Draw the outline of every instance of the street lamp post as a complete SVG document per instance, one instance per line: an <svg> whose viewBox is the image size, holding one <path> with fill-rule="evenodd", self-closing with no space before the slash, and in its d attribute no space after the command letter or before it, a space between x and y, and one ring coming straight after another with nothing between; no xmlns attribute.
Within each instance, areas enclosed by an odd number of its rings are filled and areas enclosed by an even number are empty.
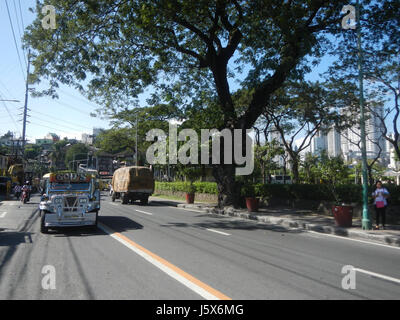
<svg viewBox="0 0 400 320"><path fill-rule="evenodd" d="M363 203L363 208L362 229L366 230L370 230L372 227L372 222L371 224L368 208L368 179L367 166L366 143L365 120L364 100L363 89L363 53L361 43L361 25L360 6L360 2L361 1L357 0L356 17L357 15L357 28L358 58L359 80L360 102L360 118L361 140L362 164L363 189L362 193Z"/></svg>
<svg viewBox="0 0 400 320"><path fill-rule="evenodd" d="M73 158L73 162L72 160L73 166L74 167L75 167L74 163L81 160L82 162L82 160L84 161L88 161L88 159L84 160L86 159L75 160L75 157L81 155L87 155L87 153L83 153L75 154L74 152ZM78 166L76 169L77 172L78 168ZM88 165L88 162L87 163Z"/></svg>

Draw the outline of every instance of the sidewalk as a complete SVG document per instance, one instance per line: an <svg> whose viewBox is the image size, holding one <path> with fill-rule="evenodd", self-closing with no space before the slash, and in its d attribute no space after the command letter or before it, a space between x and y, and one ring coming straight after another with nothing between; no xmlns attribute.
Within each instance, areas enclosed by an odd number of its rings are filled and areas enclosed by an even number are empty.
<svg viewBox="0 0 400 320"><path fill-rule="evenodd" d="M212 214L217 214L248 219L272 225L280 225L287 228L295 228L334 235L362 240L366 240L378 242L384 244L400 247L400 226L387 225L385 230L361 230L361 219L353 219L353 227L349 228L343 228L335 226L335 221L333 217L314 213L309 210L302 210L287 208L259 209L259 212L253 212L249 213L246 209L236 209L229 207L222 209L217 208L217 204L207 203L203 203L187 204L183 201L164 199L160 197L151 197L155 200L182 208L197 210Z"/></svg>

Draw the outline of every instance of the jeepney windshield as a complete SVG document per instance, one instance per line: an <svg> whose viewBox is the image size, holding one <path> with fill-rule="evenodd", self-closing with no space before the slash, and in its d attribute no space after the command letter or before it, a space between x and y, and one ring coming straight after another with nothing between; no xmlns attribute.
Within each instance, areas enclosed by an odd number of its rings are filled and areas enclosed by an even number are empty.
<svg viewBox="0 0 400 320"><path fill-rule="evenodd" d="M52 191L90 191L90 183L66 183L54 182L49 184L49 190Z"/></svg>

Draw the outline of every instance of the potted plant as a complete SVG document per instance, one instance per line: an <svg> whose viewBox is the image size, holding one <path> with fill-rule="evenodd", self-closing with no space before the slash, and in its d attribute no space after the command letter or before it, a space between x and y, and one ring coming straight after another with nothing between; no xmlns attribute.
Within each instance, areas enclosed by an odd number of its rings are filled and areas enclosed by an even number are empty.
<svg viewBox="0 0 400 320"><path fill-rule="evenodd" d="M185 177L186 181L190 181L185 183L184 188L185 193L186 191L186 202L189 204L193 204L195 196L196 188L194 184L194 180L195 181L200 177L202 172L200 167L192 166L184 166L179 170L181 174Z"/></svg>
<svg viewBox="0 0 400 320"><path fill-rule="evenodd" d="M259 208L259 199L256 195L256 191L254 186L252 185L246 185L242 187L242 196L244 196L246 201L246 206L249 212L257 212Z"/></svg>
<svg viewBox="0 0 400 320"><path fill-rule="evenodd" d="M192 181L190 183L186 183L184 187L184 189L186 193L186 201L188 204L192 204L194 203L196 188Z"/></svg>
<svg viewBox="0 0 400 320"><path fill-rule="evenodd" d="M335 219L336 226L348 228L352 226L353 208L351 205L345 204L338 193L336 188L340 181L344 181L349 175L348 168L340 157L330 157L324 153L321 157L321 171L323 179L327 184L335 201L332 207L332 213Z"/></svg>

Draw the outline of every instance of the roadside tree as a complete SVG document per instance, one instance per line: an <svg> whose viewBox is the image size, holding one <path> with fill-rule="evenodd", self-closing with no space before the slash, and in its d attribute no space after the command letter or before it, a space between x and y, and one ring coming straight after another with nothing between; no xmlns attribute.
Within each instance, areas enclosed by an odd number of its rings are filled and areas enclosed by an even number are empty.
<svg viewBox="0 0 400 320"><path fill-rule="evenodd" d="M153 1L96 1L50 0L45 2L57 7L57 29L43 30L40 16L26 29L25 44L32 49L34 72L31 80L36 83L41 79L50 79L50 88L43 93L55 96L59 83L74 86L108 110L116 111L127 106L138 106L138 96L150 87L155 92L150 99L153 104L174 103L181 108L191 104L192 100L206 92L218 98L218 107L222 116L220 129L250 129L263 112L271 97L288 79L301 78L326 51L329 33L338 32L342 17L341 8L349 2L345 0L323 1L318 0L302 1L280 1L276 0L254 1L210 0L188 1L171 0ZM239 192L235 180L236 164L214 166L214 173L218 186L220 205L238 204ZM238 113L232 96L231 83L237 79L241 88L251 90L251 101L242 112ZM39 14L43 3L38 1L36 10Z"/></svg>

